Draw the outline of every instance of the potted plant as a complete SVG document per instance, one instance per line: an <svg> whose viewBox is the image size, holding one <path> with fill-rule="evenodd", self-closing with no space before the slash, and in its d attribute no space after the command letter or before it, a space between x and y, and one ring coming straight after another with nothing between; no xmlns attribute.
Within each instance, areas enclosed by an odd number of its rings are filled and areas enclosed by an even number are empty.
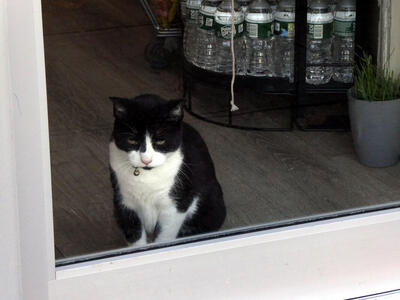
<svg viewBox="0 0 400 300"><path fill-rule="evenodd" d="M371 56L364 53L360 58L354 69L354 86L348 91L349 109L352 133L355 149L362 164L371 167L385 167L393 165L399 161L400 151L400 76L395 76L393 72L389 70L387 65L380 68L373 64Z"/></svg>

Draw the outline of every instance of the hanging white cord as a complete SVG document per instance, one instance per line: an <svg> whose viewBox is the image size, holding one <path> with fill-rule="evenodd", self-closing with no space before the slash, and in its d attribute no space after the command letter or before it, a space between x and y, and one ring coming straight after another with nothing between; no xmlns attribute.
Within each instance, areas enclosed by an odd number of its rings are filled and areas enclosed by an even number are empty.
<svg viewBox="0 0 400 300"><path fill-rule="evenodd" d="M231 111L235 111L239 110L239 107L235 105L234 90L234 85L235 81L236 71L235 64L236 66L235 53L234 43L235 27L234 16L235 12L234 7L234 0L232 0L231 15L231 44L232 64L232 70L231 89L231 103L230 101L231 107Z"/></svg>

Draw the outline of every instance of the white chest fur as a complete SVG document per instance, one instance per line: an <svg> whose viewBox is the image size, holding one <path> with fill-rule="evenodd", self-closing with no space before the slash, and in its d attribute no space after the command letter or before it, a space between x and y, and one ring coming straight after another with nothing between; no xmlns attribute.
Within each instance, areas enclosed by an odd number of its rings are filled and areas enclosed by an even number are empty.
<svg viewBox="0 0 400 300"><path fill-rule="evenodd" d="M168 153L165 161L162 165L150 170L146 170L140 169L140 176L134 176L134 169L128 158L128 153L117 148L114 142L110 142L110 164L116 175L124 205L129 208L135 210L142 222L146 232L151 233L154 229L161 211L175 209L175 205L169 194L175 182L175 178L178 173L183 161L183 156L179 148L176 152Z"/></svg>

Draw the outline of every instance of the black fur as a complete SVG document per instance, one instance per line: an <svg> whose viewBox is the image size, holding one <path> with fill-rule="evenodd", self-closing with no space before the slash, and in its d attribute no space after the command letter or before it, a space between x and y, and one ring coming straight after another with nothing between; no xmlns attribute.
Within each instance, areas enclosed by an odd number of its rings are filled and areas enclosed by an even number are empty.
<svg viewBox="0 0 400 300"><path fill-rule="evenodd" d="M182 121L183 117L183 105L181 101L175 100L167 101L155 95L143 95L133 99L113 98L115 122L112 137L118 148L127 152L139 149L143 146L145 132L148 131L158 139L166 140L165 144L161 146L154 145L155 150L161 152L171 152L181 148L184 162L181 166L182 170L178 174L170 194L176 201L177 209L182 212L186 211L193 201L194 196L199 196L198 209L191 219L186 219L179 232L177 238L195 234L199 234L218 230L223 224L226 214L222 191L215 174L214 166L206 145L199 133L192 127ZM141 237L141 222L135 212L123 206L116 176L111 168L111 180L114 191L114 200L115 214L127 240L132 243ZM154 238L161 229L159 223L152 234ZM133 145L127 142L128 137L138 141L137 145Z"/></svg>
<svg viewBox="0 0 400 300"><path fill-rule="evenodd" d="M176 100L167 101L155 95L144 95L131 99L118 98L114 97L110 99L114 102L114 113L115 119L113 133L113 138L118 148L125 151L137 150L146 145L144 141L146 130L150 132L157 139L162 140L164 139L168 142L163 145L153 145L154 149L160 152L171 152L178 149L182 140L181 131L181 126L183 115L182 101ZM181 109L181 116L171 115L172 109ZM129 144L127 139L130 137L137 141L137 145Z"/></svg>

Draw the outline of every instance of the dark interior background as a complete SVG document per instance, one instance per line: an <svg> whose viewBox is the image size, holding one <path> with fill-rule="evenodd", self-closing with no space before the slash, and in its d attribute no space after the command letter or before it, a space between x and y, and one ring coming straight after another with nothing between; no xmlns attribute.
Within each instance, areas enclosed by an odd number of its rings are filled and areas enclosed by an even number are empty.
<svg viewBox="0 0 400 300"><path fill-rule="evenodd" d="M375 64L377 61L379 41L379 33L380 11L377 0L357 0L357 11L358 9L356 32L356 43L359 47L357 50L358 54L362 54L362 50L369 54L373 57Z"/></svg>
<svg viewBox="0 0 400 300"><path fill-rule="evenodd" d="M62 258L120 248L127 246L113 216L112 194L108 171L108 145L113 120L111 103L108 96L133 97L142 93L156 93L168 99L182 97L182 69L181 58L177 51L170 68L159 70L151 69L144 56L146 45L156 39L154 31L138 0L42 0L51 152L55 243L56 258ZM321 132L309 133L299 131L285 132L253 132L224 128L200 121L186 114L185 121L193 125L205 139L216 166L217 176L222 185L228 213L223 230L314 215L398 201L400 197L400 166L383 169L369 169L359 164L353 148L350 134ZM289 103L286 97L267 95L263 97L249 92L237 94L237 103L241 109L235 115L235 122L246 125L253 124L279 125L287 119L288 110L272 111L260 111L260 107ZM226 119L226 113L221 113L221 107L226 110L227 92L197 82L192 95L199 111L221 120ZM360 35L366 45L377 45L373 41L374 34L367 34L364 25L359 25ZM321 111L316 109L309 112L318 118ZM371 18L365 16L365 24L371 24ZM180 45L180 40L170 40L172 44ZM374 6L368 6L373 13Z"/></svg>

